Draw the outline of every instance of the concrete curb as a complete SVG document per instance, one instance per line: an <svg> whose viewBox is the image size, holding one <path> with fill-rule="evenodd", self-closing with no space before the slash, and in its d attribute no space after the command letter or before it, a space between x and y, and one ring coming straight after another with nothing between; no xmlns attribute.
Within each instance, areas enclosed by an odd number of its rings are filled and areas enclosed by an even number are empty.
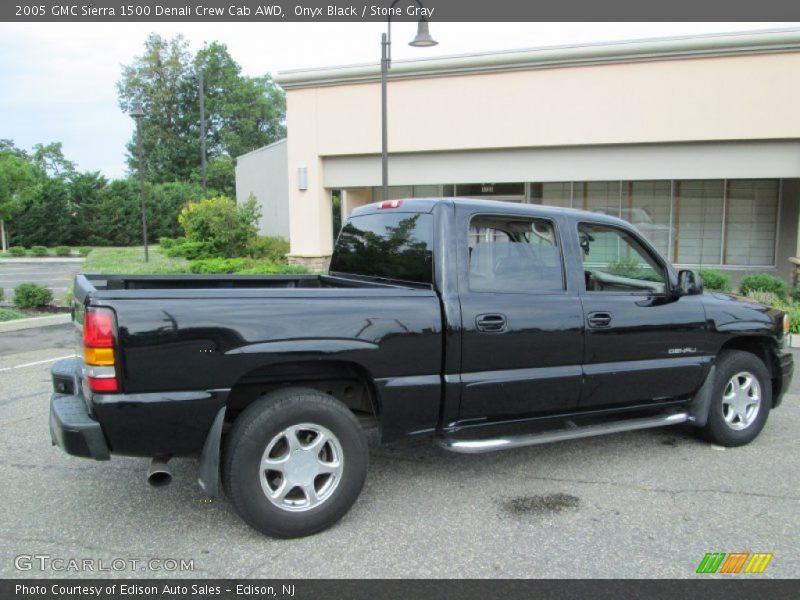
<svg viewBox="0 0 800 600"><path fill-rule="evenodd" d="M71 322L71 315L68 313L60 314L42 317L37 317L0 322L0 333L10 332L40 327L45 327L55 325L66 324Z"/></svg>
<svg viewBox="0 0 800 600"><path fill-rule="evenodd" d="M0 265L5 264L31 264L54 263L81 263L86 259L83 257L44 257L42 258L0 258Z"/></svg>

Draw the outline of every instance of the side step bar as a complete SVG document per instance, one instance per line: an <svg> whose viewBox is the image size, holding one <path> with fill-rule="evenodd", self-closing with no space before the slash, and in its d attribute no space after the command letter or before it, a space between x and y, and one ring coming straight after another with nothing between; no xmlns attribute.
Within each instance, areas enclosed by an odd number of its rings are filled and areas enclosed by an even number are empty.
<svg viewBox="0 0 800 600"><path fill-rule="evenodd" d="M679 424L688 421L688 413L680 412L656 416L615 421L584 426L579 426L571 421L565 421L568 427L547 431L505 437L469 440L446 437L439 440L439 445L445 449L450 451L469 454L490 452L520 447L622 432Z"/></svg>

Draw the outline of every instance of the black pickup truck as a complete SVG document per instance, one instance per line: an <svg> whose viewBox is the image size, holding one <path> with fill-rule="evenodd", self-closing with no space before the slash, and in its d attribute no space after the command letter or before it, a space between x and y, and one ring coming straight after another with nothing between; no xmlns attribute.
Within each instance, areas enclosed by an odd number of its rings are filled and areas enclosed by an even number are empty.
<svg viewBox="0 0 800 600"><path fill-rule="evenodd" d="M199 457L198 483L208 495L227 494L244 520L260 531L283 538L311 534L335 523L354 503L366 478L368 455L365 428L376 428L383 443L407 436L431 436L447 450L470 453L688 422L713 443L736 447L754 440L788 387L793 368L791 355L783 349L789 324L784 313L741 297L703 291L702 280L691 271L676 271L633 226L612 216L533 205L451 199L390 200L356 209L340 232L327 275L273 276L76 276L73 312L78 334L78 356L54 365L50 426L53 442L70 454L106 461L113 454L153 458L148 479L156 485L171 479L167 461L174 456Z"/></svg>

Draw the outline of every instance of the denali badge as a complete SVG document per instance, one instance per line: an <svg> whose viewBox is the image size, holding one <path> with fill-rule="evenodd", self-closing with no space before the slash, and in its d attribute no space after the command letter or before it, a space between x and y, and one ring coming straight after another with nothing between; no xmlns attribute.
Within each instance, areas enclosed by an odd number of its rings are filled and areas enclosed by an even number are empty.
<svg viewBox="0 0 800 600"><path fill-rule="evenodd" d="M696 347L685 347L681 348L670 348L667 353L671 355L674 354L683 354L696 353L697 351Z"/></svg>

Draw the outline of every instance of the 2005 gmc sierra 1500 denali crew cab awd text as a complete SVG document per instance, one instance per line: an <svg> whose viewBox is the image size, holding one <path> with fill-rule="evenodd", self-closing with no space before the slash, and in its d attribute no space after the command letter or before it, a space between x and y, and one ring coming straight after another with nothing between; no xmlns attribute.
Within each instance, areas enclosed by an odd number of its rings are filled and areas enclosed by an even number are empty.
<svg viewBox="0 0 800 600"><path fill-rule="evenodd" d="M783 349L789 323L784 313L740 297L702 290L702 282L692 271L676 271L631 224L607 215L532 205L452 199L390 200L356 209L339 234L327 275L269 276L76 276L73 310L79 341L79 356L54 364L50 424L53 441L70 454L104 460L114 454L152 458L150 482L163 484L171 478L165 461L174 456L199 456L199 482L206 494L219 495L223 489L246 522L268 535L291 537L312 534L338 521L356 500L366 477L368 456L365 428L376 427L384 443L405 436L431 435L448 450L469 453L688 422L713 443L738 447L756 438L787 388L793 371L792 356Z"/></svg>

